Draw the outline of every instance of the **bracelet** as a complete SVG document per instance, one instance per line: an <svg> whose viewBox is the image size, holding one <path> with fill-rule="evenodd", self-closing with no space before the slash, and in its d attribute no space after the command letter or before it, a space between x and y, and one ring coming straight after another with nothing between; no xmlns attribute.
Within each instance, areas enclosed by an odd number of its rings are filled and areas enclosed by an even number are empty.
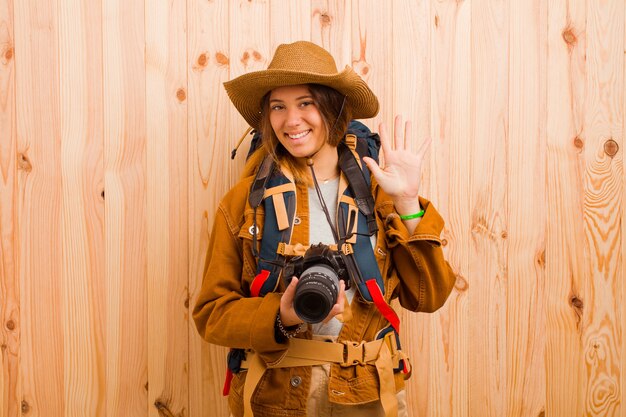
<svg viewBox="0 0 626 417"><path fill-rule="evenodd" d="M278 329L282 335L289 339L294 337L299 333L302 331L303 327L301 324L298 324L296 329L290 331L285 328L280 318L280 312L278 312L275 323L278 328Z"/></svg>
<svg viewBox="0 0 626 417"><path fill-rule="evenodd" d="M423 217L423 216L425 212L422 208L422 210L416 213L412 214L404 215L399 215L400 219L405 220L415 219L418 218Z"/></svg>

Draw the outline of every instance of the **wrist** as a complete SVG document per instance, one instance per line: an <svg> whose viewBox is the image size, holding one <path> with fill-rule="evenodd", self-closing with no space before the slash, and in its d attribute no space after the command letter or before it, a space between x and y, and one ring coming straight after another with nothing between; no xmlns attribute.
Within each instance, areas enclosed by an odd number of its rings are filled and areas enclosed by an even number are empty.
<svg viewBox="0 0 626 417"><path fill-rule="evenodd" d="M292 325L285 325L282 321L280 312L278 312L276 316L275 323L275 329L284 337L288 339L295 337L298 334L304 329L303 323L300 323Z"/></svg>
<svg viewBox="0 0 626 417"><path fill-rule="evenodd" d="M418 213L422 212L422 208L419 202L418 198L413 198L409 200L394 200L394 206L396 211L401 217L406 216L414 215ZM421 217L420 215L416 217Z"/></svg>
<svg viewBox="0 0 626 417"><path fill-rule="evenodd" d="M287 328L291 328L299 325L303 323L303 321L294 313L296 312L289 312L286 314L282 313L279 309L277 319L280 321L283 326Z"/></svg>

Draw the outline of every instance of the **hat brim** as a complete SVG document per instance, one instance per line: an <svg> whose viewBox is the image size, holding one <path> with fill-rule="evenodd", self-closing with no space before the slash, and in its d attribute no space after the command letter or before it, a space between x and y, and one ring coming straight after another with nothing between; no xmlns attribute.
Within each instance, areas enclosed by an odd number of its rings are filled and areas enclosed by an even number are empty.
<svg viewBox="0 0 626 417"><path fill-rule="evenodd" d="M233 104L252 128L258 128L261 118L261 100L266 93L278 87L291 85L310 84L320 84L333 88L346 96L352 108L352 116L356 119L365 119L373 117L378 113L379 103L377 98L362 78L348 65L342 72L330 75L296 71L270 69L247 73L223 84Z"/></svg>

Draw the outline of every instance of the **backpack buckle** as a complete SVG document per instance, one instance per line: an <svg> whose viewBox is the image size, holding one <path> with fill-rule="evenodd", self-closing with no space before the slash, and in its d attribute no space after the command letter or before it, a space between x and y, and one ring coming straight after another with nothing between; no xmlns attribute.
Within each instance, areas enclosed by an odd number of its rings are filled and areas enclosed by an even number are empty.
<svg viewBox="0 0 626 417"><path fill-rule="evenodd" d="M351 150L355 150L356 149L357 137L356 135L352 134L346 134L344 139L346 144Z"/></svg>
<svg viewBox="0 0 626 417"><path fill-rule="evenodd" d="M344 362L340 366L347 367L355 365L365 365L364 342L362 341L360 342L344 342Z"/></svg>

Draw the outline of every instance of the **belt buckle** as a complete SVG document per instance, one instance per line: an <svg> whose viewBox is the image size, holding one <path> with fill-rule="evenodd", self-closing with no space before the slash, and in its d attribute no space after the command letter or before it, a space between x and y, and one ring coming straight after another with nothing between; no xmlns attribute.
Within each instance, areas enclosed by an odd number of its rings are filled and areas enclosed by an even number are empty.
<svg viewBox="0 0 626 417"><path fill-rule="evenodd" d="M342 366L347 367L359 364L360 365L364 365L364 342L344 342L344 363L341 364Z"/></svg>

